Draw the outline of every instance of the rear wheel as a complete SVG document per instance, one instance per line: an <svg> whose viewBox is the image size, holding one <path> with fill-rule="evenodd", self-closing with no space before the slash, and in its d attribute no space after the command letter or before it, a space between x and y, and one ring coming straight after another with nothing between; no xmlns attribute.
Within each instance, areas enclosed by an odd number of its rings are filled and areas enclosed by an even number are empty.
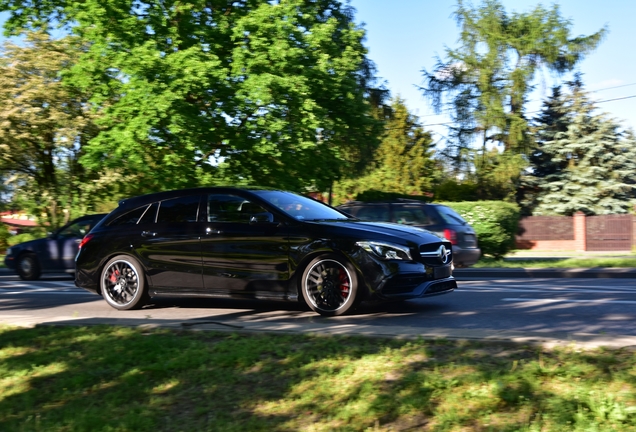
<svg viewBox="0 0 636 432"><path fill-rule="evenodd" d="M28 254L24 254L19 257L17 262L16 269L19 276L22 280L38 280L41 274L41 269L39 263L35 254L29 253Z"/></svg>
<svg viewBox="0 0 636 432"><path fill-rule="evenodd" d="M135 258L125 255L121 255L113 258L106 264L102 272L100 284L101 292L103 297L109 305L116 309L123 310L137 309L143 306L147 302L148 298L145 285L145 278L141 266Z"/></svg>
<svg viewBox="0 0 636 432"><path fill-rule="evenodd" d="M359 302L357 277L354 267L344 259L334 254L326 254L316 258L309 263L303 273L301 284L302 293L306 302L312 310L324 316L338 316L346 313L354 308Z"/></svg>

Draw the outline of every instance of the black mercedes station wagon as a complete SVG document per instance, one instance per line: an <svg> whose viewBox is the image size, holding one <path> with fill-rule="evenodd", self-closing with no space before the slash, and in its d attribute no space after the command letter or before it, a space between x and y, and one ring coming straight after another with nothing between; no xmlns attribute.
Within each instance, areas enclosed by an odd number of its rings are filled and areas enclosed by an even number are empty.
<svg viewBox="0 0 636 432"><path fill-rule="evenodd" d="M327 205L307 197L280 190L225 188L197 188L156 193L124 200L83 238L76 259L75 285L101 295L111 307L122 310L139 308L154 296L191 296L303 301L314 311L325 316L340 315L352 310L360 301L373 299L383 301L410 299L452 292L457 286L452 274L452 250L450 242L422 229L391 223L371 223L352 218Z"/></svg>

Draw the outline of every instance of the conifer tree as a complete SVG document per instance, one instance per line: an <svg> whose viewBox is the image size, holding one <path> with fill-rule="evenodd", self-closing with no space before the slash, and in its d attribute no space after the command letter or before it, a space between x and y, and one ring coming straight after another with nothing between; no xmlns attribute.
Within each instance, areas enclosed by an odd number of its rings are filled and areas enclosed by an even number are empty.
<svg viewBox="0 0 636 432"><path fill-rule="evenodd" d="M507 12L500 0L483 0L479 6L474 7L467 1L459 0L454 15L461 32L457 49L447 49L445 59L439 59L433 71L423 71L426 85L422 90L431 100L437 112L447 108L454 123L449 128L449 140L447 148L457 170L462 169L464 150L478 140L485 151L487 144L494 144L514 153L524 153L532 146L525 109L536 73L544 68L558 74L572 71L576 65L598 46L606 32L604 28L590 35L573 37L571 33L572 22L561 15L558 5L546 8L539 4L529 12Z"/></svg>
<svg viewBox="0 0 636 432"><path fill-rule="evenodd" d="M409 112L404 100L399 97L392 100L390 109L381 111L385 121L385 131L380 144L375 153L375 161L372 167L366 174L359 178L341 182L336 187L336 194L341 200L345 197L351 199L360 193L371 190L407 195L422 195L431 191L436 162L432 157L434 144L430 132L424 130L416 116Z"/></svg>
<svg viewBox="0 0 636 432"><path fill-rule="evenodd" d="M542 142L531 165L531 172L522 179L535 188L535 193L523 203L535 215L571 215L579 211L589 215L626 213L633 207L636 178L636 142L631 131L622 131L618 123L604 114L595 113L596 107L583 90L580 79L571 84L570 93L560 98L555 95L545 106L540 118L544 121L537 131L538 136L548 140Z"/></svg>

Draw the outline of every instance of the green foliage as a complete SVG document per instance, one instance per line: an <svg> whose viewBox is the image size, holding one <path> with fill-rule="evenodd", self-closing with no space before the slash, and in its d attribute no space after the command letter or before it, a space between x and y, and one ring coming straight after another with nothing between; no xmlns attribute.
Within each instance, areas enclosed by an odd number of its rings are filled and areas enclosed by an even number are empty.
<svg viewBox="0 0 636 432"><path fill-rule="evenodd" d="M8 246L9 246L8 241L11 237L12 236L6 224L2 223L0 223L0 253L4 253L4 252Z"/></svg>
<svg viewBox="0 0 636 432"><path fill-rule="evenodd" d="M4 179L7 186L5 193L12 197L12 207L37 216L40 223L54 229L66 223L69 219L88 212L104 195L114 176L98 167L93 171L85 169L78 161L85 152L86 144L97 132L95 117L88 103L89 94L62 82L62 73L74 63L84 48L76 37L68 37L52 41L44 32L27 33L24 45L5 43L0 58L0 177Z"/></svg>
<svg viewBox="0 0 636 432"><path fill-rule="evenodd" d="M475 183L463 182L459 182L453 179L447 179L434 188L434 197L436 201L450 201L454 202L465 201L476 201L479 199L477 193L478 187Z"/></svg>
<svg viewBox="0 0 636 432"><path fill-rule="evenodd" d="M591 35L571 37L572 23L561 15L557 4L546 10L541 4L527 13L506 12L500 0L485 0L475 8L463 0L459 0L454 15L461 30L459 48L447 50L445 60L440 59L432 72L423 71L427 85L423 90L438 111L446 106L450 109L455 124L450 127L450 139L447 147L456 167L463 163L463 149L468 148L475 139L479 139L483 147L488 143L503 145L505 151L524 152L529 148L528 125L524 111L535 75L542 68L559 73L570 71L589 53L596 48L606 33L606 28Z"/></svg>
<svg viewBox="0 0 636 432"><path fill-rule="evenodd" d="M100 132L87 147L81 163L90 170L107 169L120 173L119 185L130 193L220 183L247 183L304 191L306 187L326 191L333 181L359 172L377 147L377 122L370 114L369 96L373 81L373 69L363 45L364 30L353 23L353 9L333 0L297 0L228 2L133 0L70 2L63 0L36 0L27 4L19 0L0 0L0 10L12 12L6 26L14 34L25 28L39 28L43 22L54 21L67 26L88 45L65 79L76 86L92 92L91 104L100 112Z"/></svg>
<svg viewBox="0 0 636 432"><path fill-rule="evenodd" d="M492 256L497 258L503 256L515 247L515 236L517 232L520 215L519 207L515 204L499 201L479 201L477 202L452 202L442 203L452 208L462 216L475 230L478 238L478 242L483 254Z"/></svg>
<svg viewBox="0 0 636 432"><path fill-rule="evenodd" d="M359 177L340 181L334 185L335 202L344 202L362 194L374 194L378 191L395 194L399 196L424 195L431 192L434 179L438 171L436 163L432 157L434 143L430 133L424 130L420 124L418 118L409 112L403 99L398 97L393 99L390 107L383 107L375 112L384 120L384 130L379 147L373 155L374 163Z"/></svg>
<svg viewBox="0 0 636 432"><path fill-rule="evenodd" d="M545 140L539 141L531 161L531 171L523 177L519 199L526 212L536 215L571 215L579 211L588 215L629 213L633 208L636 191L636 140L631 132L622 132L618 124L604 115L595 113L596 107L588 98L579 80L571 83L571 91L564 95L557 91L546 104L537 125L538 134Z"/></svg>
<svg viewBox="0 0 636 432"><path fill-rule="evenodd" d="M633 431L636 427L634 404L636 356L629 350L561 348L547 349L528 344L456 341L446 339L416 340L358 337L173 331L158 329L97 326L83 327L42 326L34 328L12 328L0 327L0 400L0 426L3 431L218 431L392 430L479 431Z"/></svg>

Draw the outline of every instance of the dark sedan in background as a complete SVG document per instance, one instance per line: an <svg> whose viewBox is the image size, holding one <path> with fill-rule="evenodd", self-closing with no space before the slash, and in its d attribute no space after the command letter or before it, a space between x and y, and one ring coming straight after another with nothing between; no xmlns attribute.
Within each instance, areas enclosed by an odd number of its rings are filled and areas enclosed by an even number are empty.
<svg viewBox="0 0 636 432"><path fill-rule="evenodd" d="M24 280L36 280L44 273L75 273L75 257L79 249L79 244L84 236L88 233L93 226L103 218L106 214L95 214L81 217L73 220L45 238L24 242L11 247L7 250L5 261L7 267L16 271L20 278Z"/></svg>
<svg viewBox="0 0 636 432"><path fill-rule="evenodd" d="M465 267L475 264L479 259L481 255L476 232L459 214L449 207L441 204L427 203L418 200L408 199L396 199L391 201L370 202L352 201L337 207L344 212L364 221L391 222L423 228L449 240L452 244L454 263L455 267Z"/></svg>
<svg viewBox="0 0 636 432"><path fill-rule="evenodd" d="M352 310L363 299L402 300L452 292L457 286L452 274L451 242L418 228L390 223L372 223L356 220L329 206L310 198L280 190L225 188L198 188L158 193L124 200L83 239L76 260L76 285L101 295L110 306L122 310L140 308L153 296L193 296L304 301L317 313L328 316L340 315Z"/></svg>

